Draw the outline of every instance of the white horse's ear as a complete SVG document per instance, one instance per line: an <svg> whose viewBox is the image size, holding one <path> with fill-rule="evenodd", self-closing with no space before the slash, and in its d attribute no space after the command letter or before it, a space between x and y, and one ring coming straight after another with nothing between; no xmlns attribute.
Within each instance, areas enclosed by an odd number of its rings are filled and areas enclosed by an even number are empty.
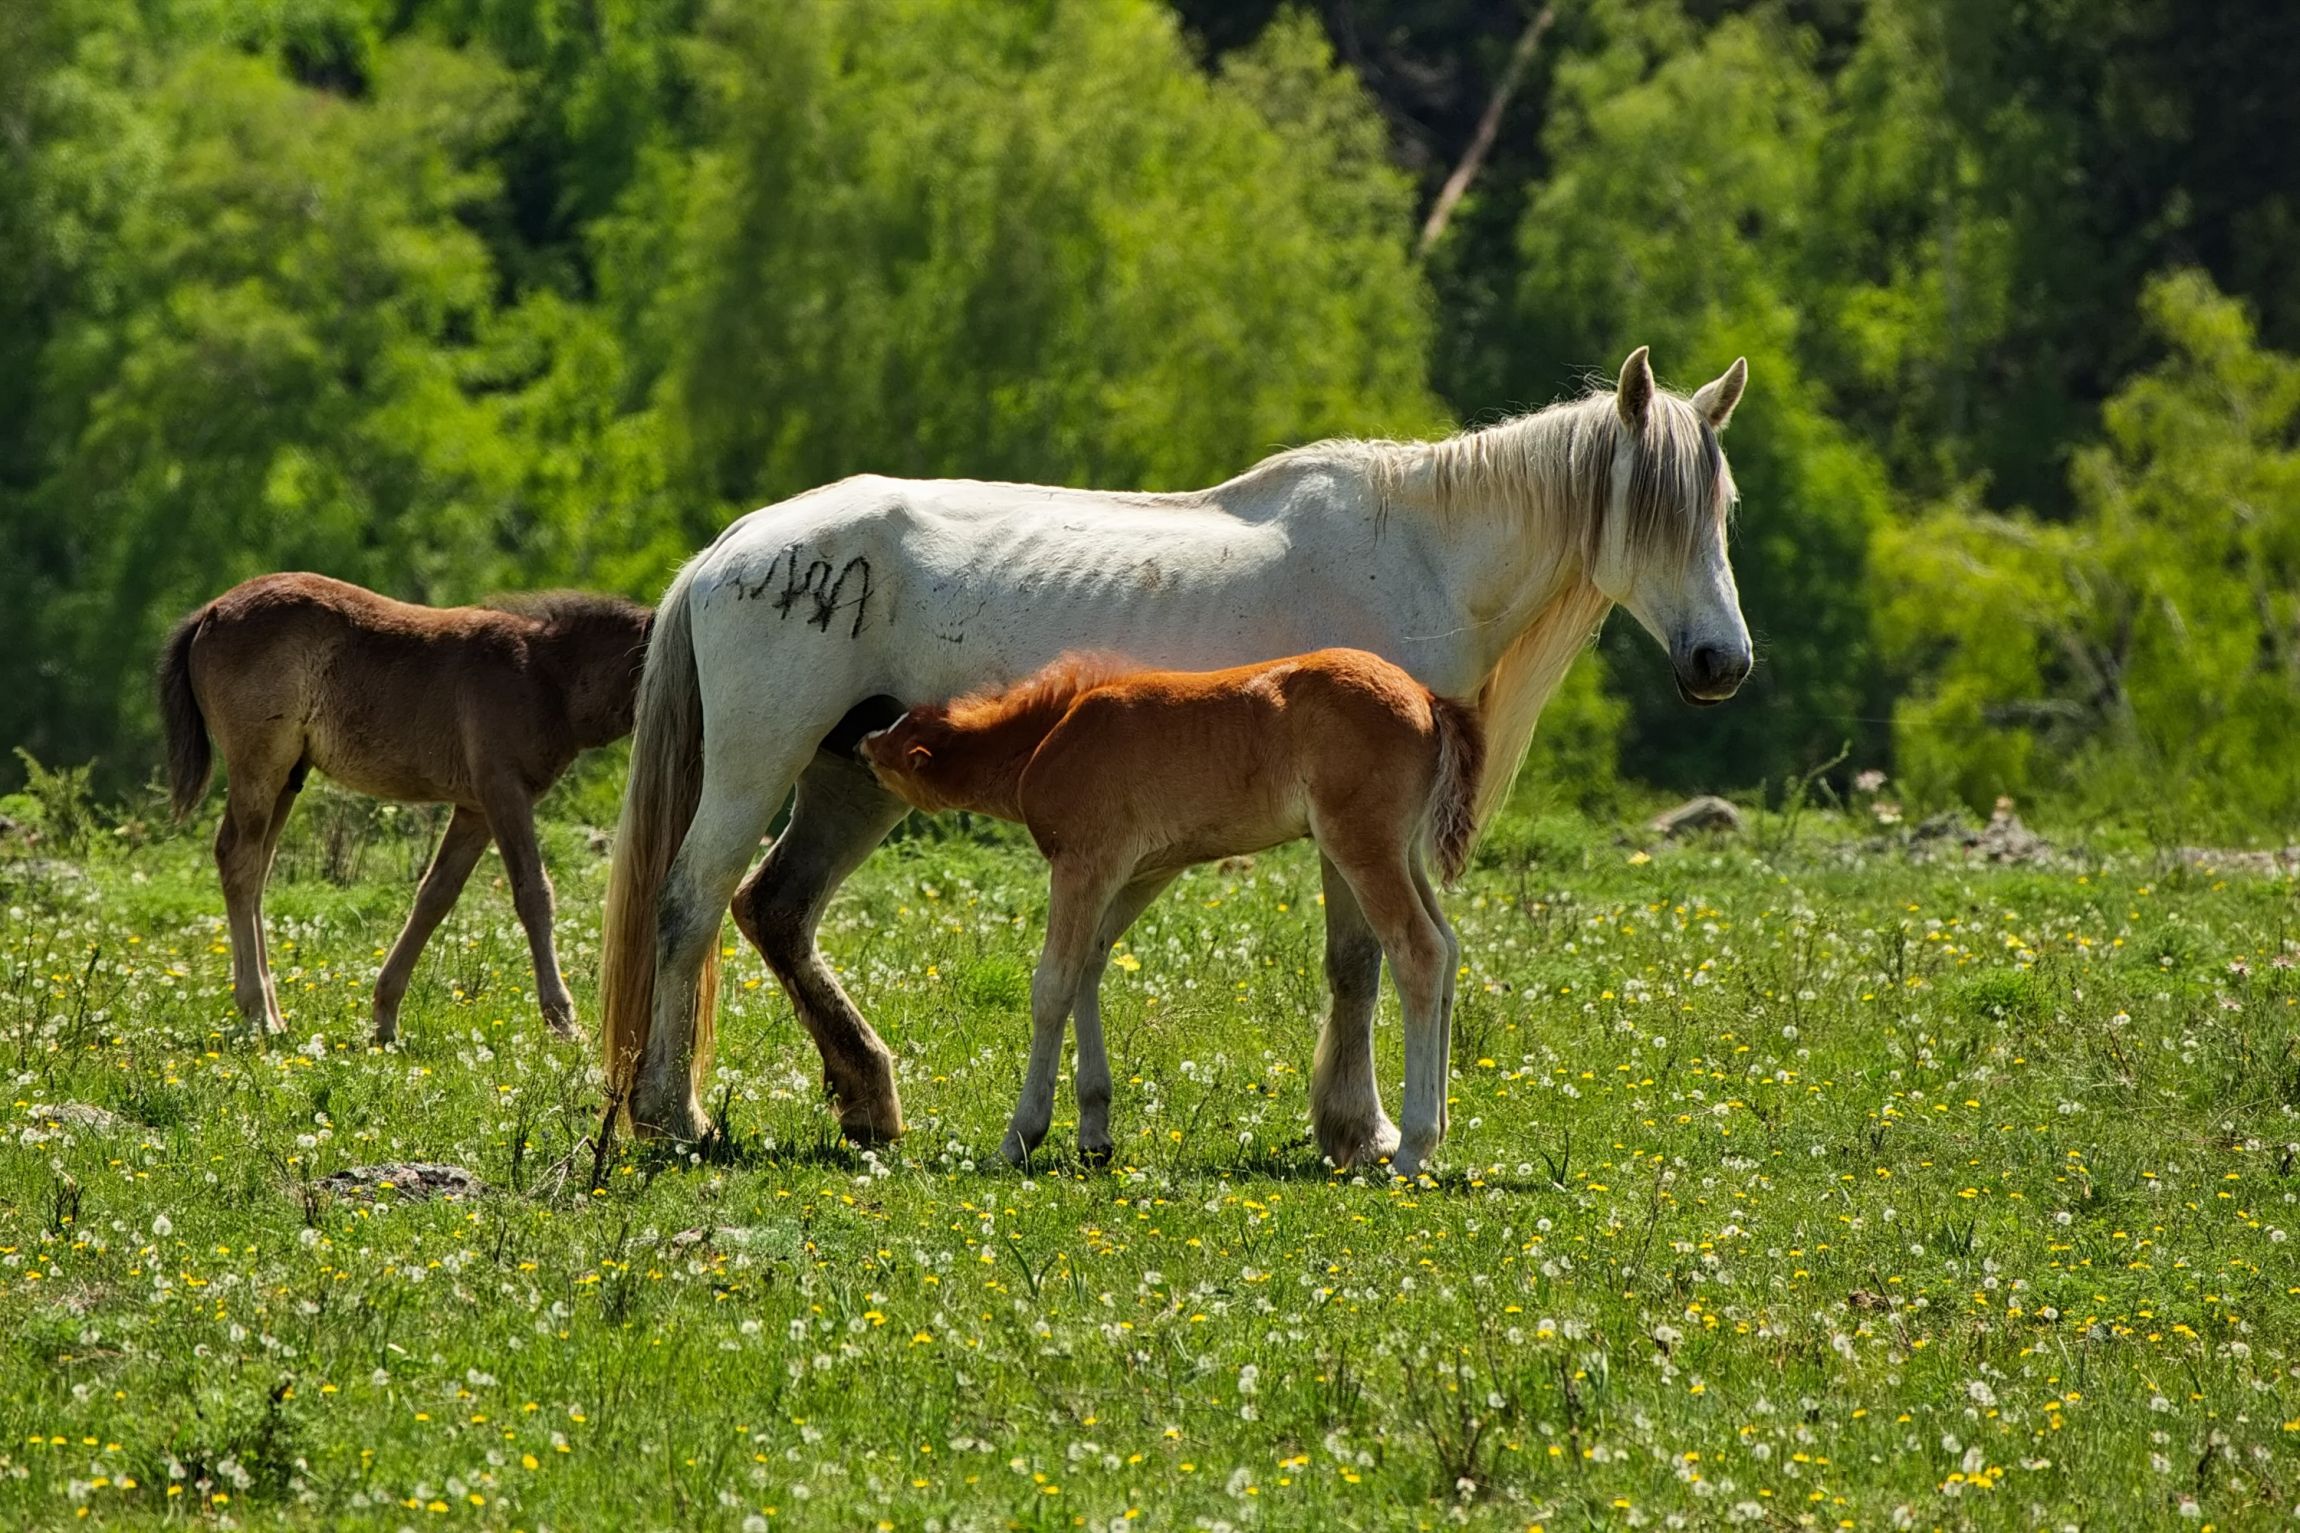
<svg viewBox="0 0 2300 1533"><path fill-rule="evenodd" d="M1692 406L1717 430L1723 431L1744 392L1748 374L1746 357L1738 357L1723 375L1700 388L1691 399Z"/></svg>
<svg viewBox="0 0 2300 1533"><path fill-rule="evenodd" d="M1639 346L1627 357L1620 371L1617 393L1617 405L1622 422L1632 429L1642 429L1656 388L1649 362L1649 347Z"/></svg>

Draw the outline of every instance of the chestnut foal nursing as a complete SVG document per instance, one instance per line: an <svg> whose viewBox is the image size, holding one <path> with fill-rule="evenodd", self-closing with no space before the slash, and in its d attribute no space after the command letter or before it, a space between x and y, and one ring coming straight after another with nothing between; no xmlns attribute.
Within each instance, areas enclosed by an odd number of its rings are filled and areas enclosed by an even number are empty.
<svg viewBox="0 0 2300 1533"><path fill-rule="evenodd" d="M915 710L860 743L861 755L887 789L920 810L965 809L1023 823L1051 866L1047 939L1032 987L1033 1036L1026 1081L1003 1148L1019 1164L1046 1136L1065 1021L1075 1006L1080 1147L1090 1159L1108 1156L1110 1080L1098 1013L1098 985L1112 944L1185 867L1310 836L1348 883L1390 962L1406 1016L1406 1082L1395 1173L1414 1175L1445 1135L1447 1055L1458 947L1425 872L1429 853L1448 882L1467 856L1484 742L1470 709L1432 694L1398 667L1362 650L1334 649L1204 674L1135 670L1107 657L1067 657L1013 689Z"/></svg>
<svg viewBox="0 0 2300 1533"><path fill-rule="evenodd" d="M244 1016L277 1032L284 1024L267 965L261 894L288 814L311 768L377 798L455 806L408 920L381 969L372 1006L376 1042L390 1043L413 966L492 838L499 848L531 950L543 1019L561 1037L575 1033L574 1007L554 954L552 891L537 848L531 806L582 750L628 735L653 609L614 597L562 592L507 600L500 606L437 609L408 604L318 574L286 573L249 580L185 617L165 644L158 676L173 805L179 819L198 805L212 772L210 734L228 770L227 804L214 846L229 917L235 1001Z"/></svg>

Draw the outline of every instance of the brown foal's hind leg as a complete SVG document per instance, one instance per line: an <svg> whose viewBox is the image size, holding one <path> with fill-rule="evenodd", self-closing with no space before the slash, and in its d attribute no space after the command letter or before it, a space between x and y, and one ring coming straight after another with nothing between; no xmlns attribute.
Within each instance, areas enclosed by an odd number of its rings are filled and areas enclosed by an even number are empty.
<svg viewBox="0 0 2300 1533"><path fill-rule="evenodd" d="M373 1006L374 1040L379 1046L395 1040L399 1010L416 962L434 931L455 904L490 837L486 818L474 809L456 808L423 880L406 923L384 963L377 982Z"/></svg>
<svg viewBox="0 0 2300 1533"><path fill-rule="evenodd" d="M1372 1036L1379 995L1383 948L1339 868L1320 851L1326 930L1325 967L1331 1005L1318 1039L1312 1077L1311 1104L1314 1132L1322 1151L1338 1166L1371 1165L1396 1151L1400 1133L1383 1110L1374 1071Z"/></svg>
<svg viewBox="0 0 2300 1533"><path fill-rule="evenodd" d="M288 738L233 739L219 734L217 744L229 774L225 809L213 846L228 917L235 1003L243 1019L266 1032L285 1027L270 983L263 929L262 890L276 836L275 822L284 818L285 805L293 800L292 779L300 746Z"/></svg>
<svg viewBox="0 0 2300 1533"><path fill-rule="evenodd" d="M1114 1151L1108 1121L1111 1096L1111 1080L1099 1012L1099 990L1113 946L1178 875L1174 873L1156 873L1129 883L1108 907L1079 979L1073 1010L1075 1037L1075 1086L1079 1116L1079 1140L1082 1158L1095 1165L1107 1162Z"/></svg>
<svg viewBox="0 0 2300 1533"><path fill-rule="evenodd" d="M521 788L503 784L485 795L486 817L510 881L516 912L529 940L540 1007L545 1021L553 1033L563 1038L576 1037L576 1020L571 996L557 962L553 930L554 910L553 890L541 860L533 826L532 801Z"/></svg>
<svg viewBox="0 0 2300 1533"><path fill-rule="evenodd" d="M866 767L826 752L815 756L797 782L789 821L760 866L737 892L732 905L737 923L776 974L823 1059L824 1081L847 1139L866 1144L899 1138L904 1127L891 1053L847 996L816 947L816 929L830 896L907 812L907 806L881 789Z"/></svg>
<svg viewBox="0 0 2300 1533"><path fill-rule="evenodd" d="M259 966L267 998L271 1029L276 1032L285 1028L284 1015L277 999L276 979L269 963L268 940L261 914L261 896L275 861L278 844L301 789L306 768L299 762L289 773L277 795L262 838L257 886L257 917L255 928L260 961Z"/></svg>
<svg viewBox="0 0 2300 1533"><path fill-rule="evenodd" d="M1007 1161L1023 1166L1048 1132L1065 1028L1107 912L1117 895L1125 872L1067 865L1059 860L1052 865L1047 935L1031 989L1032 1040L1024 1085L1001 1149Z"/></svg>
<svg viewBox="0 0 2300 1533"><path fill-rule="evenodd" d="M1394 1174L1415 1176L1434 1154L1444 1130L1446 1084L1445 994L1450 948L1442 930L1425 907L1413 879L1409 854L1403 846L1366 838L1361 846L1331 845L1326 849L1348 882L1388 958L1399 992L1405 1023L1406 1080L1401 1113L1401 1141L1391 1160Z"/></svg>

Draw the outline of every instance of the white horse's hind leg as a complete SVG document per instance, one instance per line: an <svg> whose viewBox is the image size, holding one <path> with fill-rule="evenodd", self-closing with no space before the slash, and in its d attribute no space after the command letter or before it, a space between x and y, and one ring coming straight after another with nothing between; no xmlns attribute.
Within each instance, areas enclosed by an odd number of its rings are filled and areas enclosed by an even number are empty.
<svg viewBox="0 0 2300 1533"><path fill-rule="evenodd" d="M892 1055L839 984L816 945L816 931L830 897L906 812L908 807L881 789L866 769L840 756L822 752L807 766L798 783L789 823L756 873L743 886L735 900L736 921L773 969L822 1057L825 1085L837 1107L843 1133L860 1144L892 1140L904 1131Z"/></svg>
<svg viewBox="0 0 2300 1533"><path fill-rule="evenodd" d="M1320 855L1326 921L1325 971L1331 999L1317 1047L1310 1090L1313 1125L1320 1148L1338 1167L1371 1164L1395 1152L1400 1132L1383 1111L1374 1072L1372 1033L1379 996L1383 949L1347 882L1330 858Z"/></svg>
<svg viewBox="0 0 2300 1533"><path fill-rule="evenodd" d="M722 760L734 751L712 751L707 760L705 780L697 809L668 875L658 907L656 981L653 1023L632 1092L630 1112L636 1126L682 1139L700 1138L710 1121L695 1093L692 1072L695 1019L702 967L712 944L718 942L723 914L778 806L797 763L786 764L781 774L722 771Z"/></svg>

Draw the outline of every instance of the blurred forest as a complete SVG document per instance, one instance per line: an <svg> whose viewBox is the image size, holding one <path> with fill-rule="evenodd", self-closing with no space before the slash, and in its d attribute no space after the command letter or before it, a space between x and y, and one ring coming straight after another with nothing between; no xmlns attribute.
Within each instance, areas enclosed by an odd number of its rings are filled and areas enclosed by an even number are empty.
<svg viewBox="0 0 2300 1533"><path fill-rule="evenodd" d="M1544 769L1583 798L1615 784L1749 790L1830 758L1891 771L1914 803L2042 794L2084 812L2188 815L2275 838L2300 821L2300 6L2278 0L1378 0L8 0L0 24L0 739L132 787L153 762L149 658L175 615L252 573L313 568L426 602L561 584L652 594L729 515L857 470L1160 488L1213 483L1277 447L1336 433L1429 434L1549 401L1648 342L1666 378L1696 383L1746 352L1754 381L1728 441L1744 497L1735 554L1761 667L1739 703L1697 715L1679 708L1634 625L1617 621L1545 724ZM1491 143L1439 229L1430 213L1478 143Z"/></svg>

